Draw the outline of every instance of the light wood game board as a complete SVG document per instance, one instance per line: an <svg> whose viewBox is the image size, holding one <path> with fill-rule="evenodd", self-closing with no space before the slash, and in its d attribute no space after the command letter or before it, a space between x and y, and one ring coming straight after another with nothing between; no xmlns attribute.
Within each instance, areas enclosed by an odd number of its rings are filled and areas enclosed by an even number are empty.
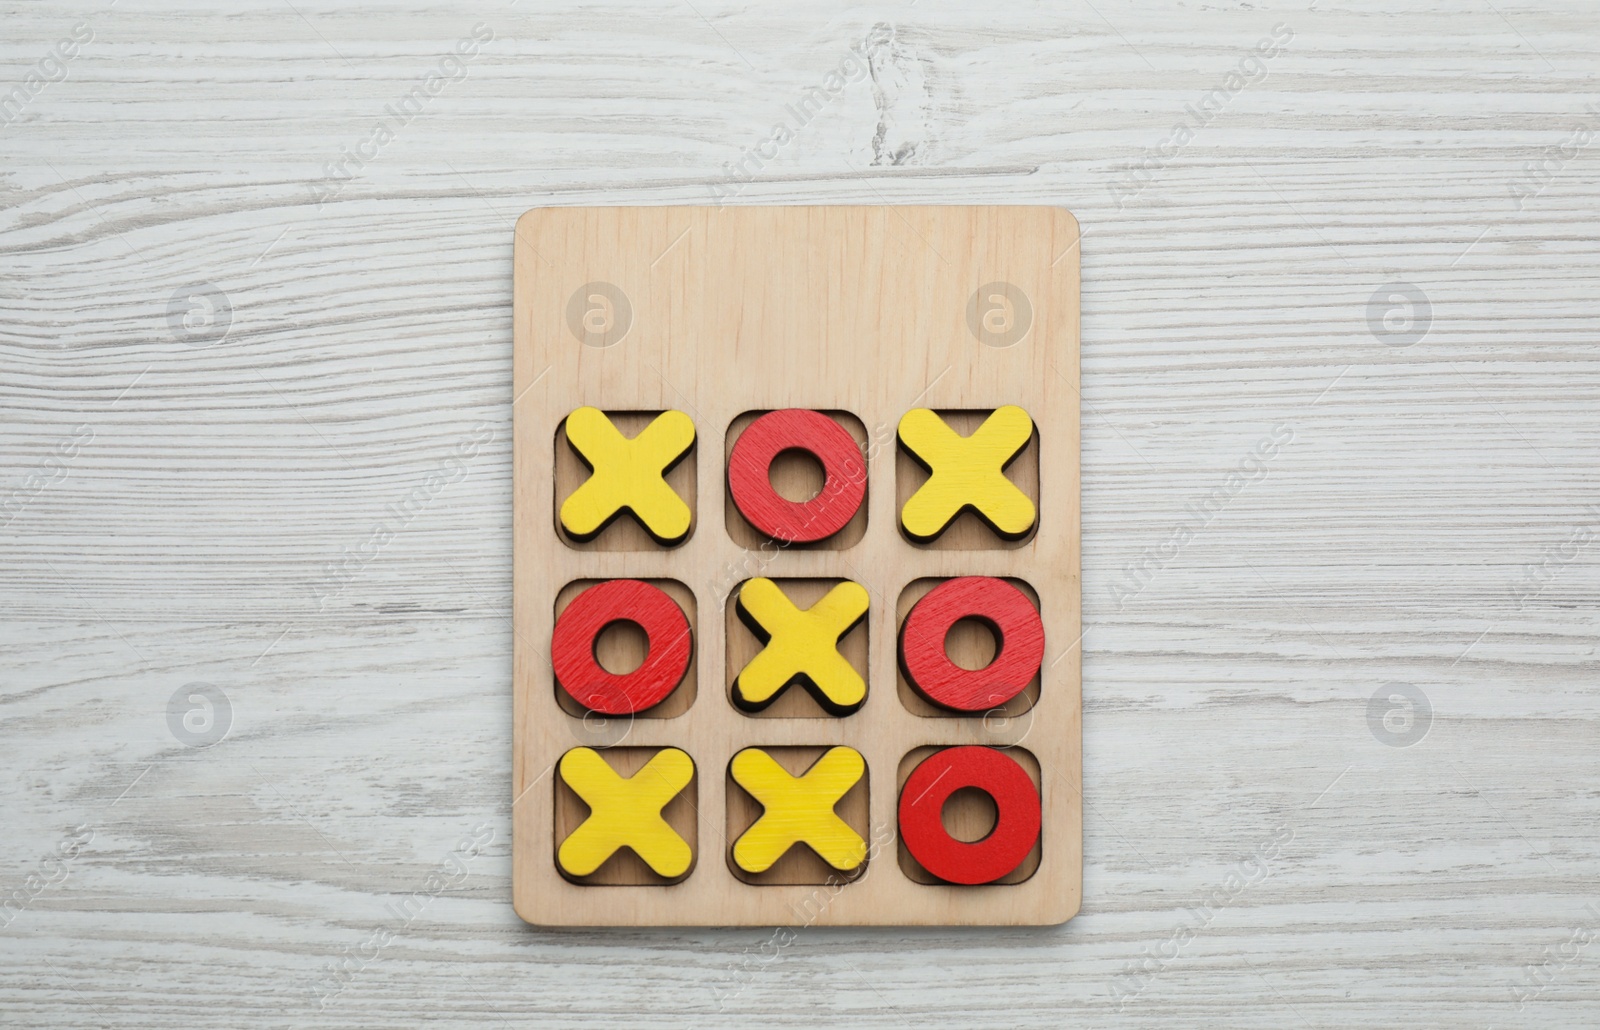
<svg viewBox="0 0 1600 1030"><path fill-rule="evenodd" d="M1065 210L1045 207L830 207L536 208L518 221L515 238L514 905L524 920L541 925L1034 925L1062 923L1078 910L1082 887L1077 223ZM919 620L902 661L899 635L914 606L943 582L972 584L1044 629L1032 680L993 705L959 711L935 702L906 669L941 660ZM682 683L648 709L605 716L601 699L557 682L592 656L619 683L640 660L675 673L673 641L614 623L596 637L578 632L586 591L619 579L687 622L692 643ZM770 612L773 598L745 585L766 578L800 611L837 589L842 632L856 583L865 588L866 614L828 650L830 691L801 679L755 710L760 690L751 610ZM745 459L773 432L775 509L840 519L838 531L817 542L776 542L756 524L760 475L735 499L728 472L746 431ZM926 543L901 524L935 525L910 501L931 476L912 454L992 420L992 425L951 451L941 479L917 504L971 488L1012 540L968 508ZM991 633L968 618L955 623L942 649L960 667L1025 663L1033 636ZM569 414L593 407L569 426L586 448L615 436L616 452L670 459L692 422L693 446L663 476L588 467L567 435ZM783 441L816 418L755 420L790 408L823 413L825 436L856 457L827 475ZM955 855L1006 853L999 867L956 872L993 881L965 886L929 871L910 844L939 838L941 821ZM957 758L1004 772L995 830L995 800L968 788L923 823L922 797L940 797L970 768ZM761 805L752 794L811 770L812 808ZM658 794L642 815L608 807L602 819L580 799L647 787ZM613 485L654 514L650 533L630 507L589 536ZM638 834L650 861L626 846L607 856L606 833ZM797 843L771 862L787 832L829 834L831 843ZM986 478L969 445L982 438L997 455ZM575 604L563 625L582 641L552 648L559 615ZM945 752L953 765L918 767L946 747L985 748L985 753ZM865 699L852 708L850 669L865 683ZM674 495L690 510L687 537L680 536ZM1026 439L997 485L993 477L1013 445ZM930 600L926 616L962 610ZM568 506L592 475L606 478ZM1039 829L1027 836L1030 803Z"/></svg>

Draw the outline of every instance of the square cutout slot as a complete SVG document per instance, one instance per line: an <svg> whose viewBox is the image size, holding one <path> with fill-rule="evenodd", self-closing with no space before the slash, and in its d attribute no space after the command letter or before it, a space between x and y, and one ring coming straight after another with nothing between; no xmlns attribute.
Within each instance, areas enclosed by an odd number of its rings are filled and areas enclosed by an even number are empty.
<svg viewBox="0 0 1600 1030"><path fill-rule="evenodd" d="M868 504L866 494L851 519L838 531L822 540L808 543L790 543L774 540L751 524L739 510L727 482L728 463L738 439L750 425L767 411L752 411L739 415L730 425L724 439L724 483L725 519L729 537L741 547L765 553L788 549L809 550L843 550L863 540L866 530ZM773 489L785 499L802 503L814 497L824 488L825 478L822 466L814 457L797 450L784 450L777 455L769 468L769 479ZM846 430L858 445L861 475L865 477L867 468L866 451L870 438L863 423L855 415L839 410L820 410L822 414Z"/></svg>
<svg viewBox="0 0 1600 1030"><path fill-rule="evenodd" d="M555 505L552 516L557 536L571 549L591 551L650 551L679 545L691 538L698 527L697 487L698 427L695 444L665 472L664 480L689 507L691 514L690 529L682 541L666 546L651 536L631 511L624 508L593 536L585 540L578 540L567 533L560 520L561 505L592 475L592 470L569 442L564 421L557 429L554 441L554 493ZM636 438L663 411L604 411L606 415L622 435L630 439Z"/></svg>
<svg viewBox="0 0 1600 1030"><path fill-rule="evenodd" d="M727 818L727 864L733 875L743 882L754 885L833 884L859 880L871 863L873 838L869 833L869 767L834 807L834 812L869 844L868 857L853 873L842 873L832 867L803 842L794 845L768 869L758 874L746 872L735 864L732 854L733 843L763 815L763 807L733 780L731 764L726 776ZM801 776L829 750L831 746L787 746L761 748L792 776Z"/></svg>
<svg viewBox="0 0 1600 1030"><path fill-rule="evenodd" d="M906 535L900 525L900 513L917 489L929 480L931 474L896 437L895 458L895 508L896 528L902 539L914 547L936 550L977 550L1018 548L1027 545L1038 532L1043 513L1040 509L1040 457L1039 434L1036 426L1027 443L1014 459L1004 467L1004 475L1032 501L1036 512L1034 526L1021 539L1011 540L999 535L991 525L972 509L963 509L938 536L927 542L916 541ZM960 436L969 437L992 414L992 410L936 410L937 414Z"/></svg>
<svg viewBox="0 0 1600 1030"><path fill-rule="evenodd" d="M993 799L981 789L968 787L952 793L943 807L942 821L947 832L957 839L969 842L984 839L996 826L996 807ZM1013 885L1026 881L1037 871L1042 860L1042 843L1043 829L1041 825L1040 839L1016 869L997 880L976 887ZM931 885L956 886L934 876L912 857L903 840L897 833L899 866L902 872L914 882ZM896 793L897 811L900 794L913 771L926 759L946 748L938 746L924 746L912 750L902 758L898 770ZM1032 753L1020 747L998 749L1021 766L1042 794L1042 781L1040 765ZM1043 807L1042 815L1048 815L1048 807Z"/></svg>
<svg viewBox="0 0 1600 1030"><path fill-rule="evenodd" d="M729 704L750 718L824 718L837 717L818 702L806 685L795 681L781 691L770 704L759 710L750 710L737 705L733 702L733 685L741 671L766 646L737 612L740 583L729 595L725 607L726 673L725 693ZM868 672L868 623L872 616L871 610L838 641L837 650L862 678L870 696L871 682ZM776 578L772 579L788 599L801 609L808 609L835 587L847 580L820 578Z"/></svg>
<svg viewBox="0 0 1600 1030"><path fill-rule="evenodd" d="M667 579L646 579L647 583L660 589L675 601L688 620L692 639L688 667L681 682L664 700L652 707L630 715L607 716L590 710L579 702L557 681L554 687L557 704L568 714L583 720L582 731L576 738L576 743L599 747L615 743L634 719L668 719L681 715L691 707L697 695L698 649L697 605L694 593L679 581ZM646 659L648 641L643 629L620 614L618 620L605 627L595 639L595 657L603 669L621 675L636 669ZM569 583L557 593L554 608L556 619L582 591L606 581L599 579L581 579Z"/></svg>
<svg viewBox="0 0 1600 1030"><path fill-rule="evenodd" d="M574 883L590 886L662 886L681 881L691 875L699 860L698 835L698 779L701 772L697 762L695 772L688 785L664 806L661 813L667 824L687 842L694 857L689 869L683 876L670 879L656 873L628 847L619 848L595 872L583 877L570 876L561 870L553 852L550 858L563 877ZM552 776L555 794L554 815L554 840L556 850L583 823L590 813L589 807L565 782L557 769ZM613 747L598 752L610 767L625 778L633 776L664 748L648 747Z"/></svg>
<svg viewBox="0 0 1600 1030"><path fill-rule="evenodd" d="M975 714L959 712L932 703L914 688L906 676L904 662L897 657L896 668L897 693L906 710L921 717L983 719L986 728L997 729L1010 726L1016 718L1031 710L1038 701L1042 687L1042 668L1022 691L1005 703ZM998 633L979 619L961 619L952 626L945 640L946 654L962 668L979 669L989 664L997 654ZM945 579L924 578L913 581L902 590L896 607L897 649L906 618L914 605ZM1005 578L1006 582L1020 590L1032 603L1036 610L1040 610L1040 600L1036 591L1025 580ZM1045 661L1050 661L1047 649Z"/></svg>

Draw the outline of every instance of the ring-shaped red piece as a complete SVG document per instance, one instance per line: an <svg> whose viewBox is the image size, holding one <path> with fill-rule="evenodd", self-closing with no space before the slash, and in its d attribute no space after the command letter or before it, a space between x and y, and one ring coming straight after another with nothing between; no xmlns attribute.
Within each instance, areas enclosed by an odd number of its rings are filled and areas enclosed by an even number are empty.
<svg viewBox="0 0 1600 1030"><path fill-rule="evenodd" d="M552 635L551 656L555 677L561 688L586 709L606 715L623 715L643 711L661 702L682 682L692 656L692 637L688 619L676 601L658 587L639 580L613 578L590 587L578 595L557 617ZM613 674L600 665L595 653L596 640L607 626L620 621L631 621L642 628L648 639L647 656L637 669L625 674Z"/></svg>
<svg viewBox="0 0 1600 1030"><path fill-rule="evenodd" d="M997 749L978 746L960 746L940 750L918 765L908 778L899 799L899 831L907 850L928 872L942 880L967 886L994 882L1015 870L1033 849L1041 829L1041 794L1022 765ZM994 800L998 816L993 830L980 841L964 842L953 838L943 825L943 807L951 795L968 786L984 791Z"/></svg>
<svg viewBox="0 0 1600 1030"><path fill-rule="evenodd" d="M842 530L859 510L866 493L866 466L859 443L838 423L818 411L806 409L784 409L765 413L750 424L736 440L728 461L728 485L735 505L748 522L764 535L784 543L810 543L822 540ZM783 497L770 484L770 467L778 455L786 450L801 450L813 456L823 467L825 478L821 491L808 501L796 502Z"/></svg>
<svg viewBox="0 0 1600 1030"><path fill-rule="evenodd" d="M1027 596L1013 584L994 577L968 576L943 581L914 605L902 627L900 642L901 665L909 682L933 703L961 712L981 712L1006 703L1026 688L1039 672L1044 655L1044 627L1039 613ZM953 624L967 617L988 623L998 638L999 647L993 660L981 670L967 670L950 659L944 643Z"/></svg>

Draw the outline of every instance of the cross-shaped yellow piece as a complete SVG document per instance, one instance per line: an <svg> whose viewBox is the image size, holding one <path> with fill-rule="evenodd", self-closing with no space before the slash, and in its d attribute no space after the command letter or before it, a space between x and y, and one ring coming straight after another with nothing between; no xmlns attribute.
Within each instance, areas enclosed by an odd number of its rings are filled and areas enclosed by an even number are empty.
<svg viewBox="0 0 1600 1030"><path fill-rule="evenodd" d="M864 617L870 604L867 590L851 580L840 583L807 610L799 610L771 579L757 578L747 581L738 593L737 610L741 618L766 645L739 673L733 687L734 699L740 706L759 710L769 704L788 685L799 680L811 689L818 702L834 714L846 714L863 704L867 687L860 673L838 652L838 641Z"/></svg>
<svg viewBox="0 0 1600 1030"><path fill-rule="evenodd" d="M594 473L567 498L560 508L560 522L568 534L580 540L591 538L624 509L630 510L647 532L664 544L676 543L688 535L692 512L686 502L666 483L663 475L687 453L695 441L695 426L687 414L672 409L659 414L635 439L626 439L606 415L594 407L580 407L565 419L566 438Z"/></svg>
<svg viewBox="0 0 1600 1030"><path fill-rule="evenodd" d="M729 768L735 781L764 807L763 815L732 845L735 864L749 874L766 871L796 843L804 843L836 870L848 872L859 868L868 856L866 841L834 812L834 806L862 778L866 762L856 750L841 746L832 748L800 777L793 777L766 752L750 747L735 755Z"/></svg>
<svg viewBox="0 0 1600 1030"><path fill-rule="evenodd" d="M960 436L936 413L927 409L914 409L901 418L897 436L913 458L930 471L930 478L907 501L901 511L901 522L906 534L919 541L928 541L939 535L964 509L972 508L1002 536L1019 539L1031 530L1037 517L1034 503L1004 475L1004 469L1026 447L1034 431L1031 419L1022 408L1009 404L995 410L969 438Z"/></svg>
<svg viewBox="0 0 1600 1030"><path fill-rule="evenodd" d="M560 844L556 859L562 870L573 876L588 876L622 847L630 847L655 873L671 879L688 872L693 856L689 845L663 818L660 811L690 783L695 767L687 753L675 748L663 749L632 777L623 778L593 749L581 747L566 751L559 763L560 778L590 807L590 816Z"/></svg>

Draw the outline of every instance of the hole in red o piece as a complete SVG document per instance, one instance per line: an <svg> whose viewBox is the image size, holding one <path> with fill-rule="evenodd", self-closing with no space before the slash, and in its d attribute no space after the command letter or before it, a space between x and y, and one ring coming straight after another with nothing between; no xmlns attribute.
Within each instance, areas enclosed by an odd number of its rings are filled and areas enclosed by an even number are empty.
<svg viewBox="0 0 1600 1030"><path fill-rule="evenodd" d="M786 500L797 503L807 503L822 493L826 479L824 467L816 456L805 450L797 448L791 448L778 452L768 470L769 481L774 490Z"/></svg>
<svg viewBox="0 0 1600 1030"><path fill-rule="evenodd" d="M965 617L954 622L947 631L944 641L945 653L954 664L967 671L977 671L990 666L999 652L1001 643L997 629L992 622L976 617Z"/></svg>
<svg viewBox="0 0 1600 1030"><path fill-rule="evenodd" d="M966 843L982 841L992 833L998 821L998 809L992 796L980 788L969 786L955 791L944 803L941 813L941 821L946 831L953 839Z"/></svg>
<svg viewBox="0 0 1600 1030"><path fill-rule="evenodd" d="M595 636L594 651L596 661L605 671L615 675L627 675L638 669L648 656L649 639L643 627L631 620L619 619L608 624Z"/></svg>

